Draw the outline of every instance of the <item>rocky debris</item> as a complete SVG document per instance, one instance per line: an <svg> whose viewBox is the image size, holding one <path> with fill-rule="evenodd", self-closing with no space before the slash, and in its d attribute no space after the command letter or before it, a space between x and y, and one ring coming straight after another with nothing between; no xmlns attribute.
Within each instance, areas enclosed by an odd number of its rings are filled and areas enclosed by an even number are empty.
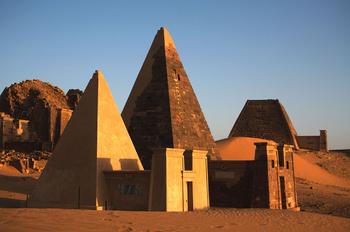
<svg viewBox="0 0 350 232"><path fill-rule="evenodd" d="M5 88L1 95L0 102L0 110L9 114L15 118L31 120L33 118L33 114L37 115L37 111L35 111L35 107L39 108L44 107L69 108L66 95L65 96L64 91L59 88L48 83L37 80L27 80L19 83L15 83L10 86Z"/></svg>
<svg viewBox="0 0 350 232"><path fill-rule="evenodd" d="M49 130L50 126L55 129L56 125L50 125L51 121L50 119L52 112L60 108L70 109L74 110L75 107L80 99L81 91L79 90L70 90L69 95L65 95L63 90L46 82L38 80L27 80L19 83L15 83L10 86L5 88L0 97L0 112L4 112L16 119L25 119L30 121L29 125L31 130L41 142L51 141Z"/></svg>
<svg viewBox="0 0 350 232"><path fill-rule="evenodd" d="M308 160L314 163L332 174L348 179L350 178L350 168L346 168L350 166L350 156L346 153L346 149L345 151L331 151L327 152L317 151L304 150L300 150L295 153L295 154L299 155Z"/></svg>
<svg viewBox="0 0 350 232"><path fill-rule="evenodd" d="M28 174L34 171L36 171L41 172L44 168L46 164L48 159L50 158L51 154L50 152L36 151L35 151L31 153L26 153L18 152L13 150L9 150L7 151L3 151L0 155L0 165L3 166L11 166L15 168L24 174Z"/></svg>
<svg viewBox="0 0 350 232"><path fill-rule="evenodd" d="M75 108L78 104L83 94L83 91L82 91L78 89L69 89L66 95L68 99L68 103L71 109L75 109Z"/></svg>

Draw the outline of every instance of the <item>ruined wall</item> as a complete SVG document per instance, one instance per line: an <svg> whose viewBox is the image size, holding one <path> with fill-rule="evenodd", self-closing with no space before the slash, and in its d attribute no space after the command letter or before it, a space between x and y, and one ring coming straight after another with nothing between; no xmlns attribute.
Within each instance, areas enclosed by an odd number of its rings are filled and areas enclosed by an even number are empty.
<svg viewBox="0 0 350 232"><path fill-rule="evenodd" d="M224 207L245 208L249 208L251 203L252 183L253 185L252 174L254 166L254 161L223 161L219 160L215 161L211 160L209 163L209 181L210 203L211 207Z"/></svg>
<svg viewBox="0 0 350 232"><path fill-rule="evenodd" d="M75 109L77 106L83 94L83 93L84 92L79 89L69 89L66 95L67 97L68 105L69 105L71 109Z"/></svg>
<svg viewBox="0 0 350 232"><path fill-rule="evenodd" d="M48 113L47 134L49 135L48 140L42 141L41 138L38 138L37 133L34 132L32 127L30 127L31 121L27 120L17 119L12 118L10 115L0 112L0 148L5 149L12 149L17 151L26 152L30 152L36 150L42 150L51 151L54 144L56 144L59 138L63 132L66 126L70 119L73 110L65 109L57 109L51 108Z"/></svg>
<svg viewBox="0 0 350 232"><path fill-rule="evenodd" d="M320 151L328 151L327 130L320 130L320 135L318 136L297 136L297 140L300 148L304 149Z"/></svg>
<svg viewBox="0 0 350 232"><path fill-rule="evenodd" d="M328 141L327 130L320 130L320 145L319 150L322 151L328 151Z"/></svg>
<svg viewBox="0 0 350 232"><path fill-rule="evenodd" d="M15 83L10 86L5 88L0 97L0 112L4 112L16 120L27 120L29 121L28 125L32 134L36 137L37 141L41 143L44 150L51 150L56 141L58 140L56 132L60 128L57 124L60 120L57 119L57 109L74 109L77 105L82 94L81 90L69 90L65 96L64 91L57 87L45 82L38 80L27 80L19 83Z"/></svg>
<svg viewBox="0 0 350 232"><path fill-rule="evenodd" d="M319 150L320 146L320 136L297 136L298 143L300 148L304 149L313 150Z"/></svg>
<svg viewBox="0 0 350 232"><path fill-rule="evenodd" d="M144 211L148 210L149 189L150 185L150 179L151 171L112 171L110 172L104 172L104 174L109 193L110 199L113 201L107 204L111 206L110 209L121 210L140 210Z"/></svg>
<svg viewBox="0 0 350 232"><path fill-rule="evenodd" d="M34 145L34 143L36 140L36 135L30 129L28 120L16 120L11 117L11 116L6 114L2 112L0 112L0 148L5 149L14 149L15 145L23 143L23 145L24 150L30 149L30 147Z"/></svg>
<svg viewBox="0 0 350 232"><path fill-rule="evenodd" d="M284 108L278 100L247 100L247 101L243 109L233 127L228 137L252 137L265 139L274 141L278 143L290 144L295 146L295 148L298 148L298 144L296 138L297 134Z"/></svg>

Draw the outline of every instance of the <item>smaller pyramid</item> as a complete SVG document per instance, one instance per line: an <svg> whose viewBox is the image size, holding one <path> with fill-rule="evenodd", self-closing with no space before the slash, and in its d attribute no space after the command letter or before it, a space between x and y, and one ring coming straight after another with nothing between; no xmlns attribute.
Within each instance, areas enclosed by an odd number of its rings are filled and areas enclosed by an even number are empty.
<svg viewBox="0 0 350 232"><path fill-rule="evenodd" d="M293 145L297 150L299 147L297 141L297 134L291 121L286 111L281 103L277 100L271 99L265 100L248 100L235 123L228 137L248 137L259 138L268 140L272 140L278 143L288 144Z"/></svg>
<svg viewBox="0 0 350 232"><path fill-rule="evenodd" d="M30 207L39 207L76 208L78 207L95 209L104 206L105 202L111 202L108 196L103 171L122 170L144 170L117 107L110 90L105 80L101 71L96 71L87 86L82 97L54 151L52 157L48 162L38 182L37 187L30 196Z"/></svg>

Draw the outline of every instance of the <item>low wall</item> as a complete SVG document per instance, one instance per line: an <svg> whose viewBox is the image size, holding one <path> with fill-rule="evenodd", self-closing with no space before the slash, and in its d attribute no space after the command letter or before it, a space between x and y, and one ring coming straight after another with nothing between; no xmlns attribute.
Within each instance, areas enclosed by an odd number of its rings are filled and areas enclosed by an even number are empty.
<svg viewBox="0 0 350 232"><path fill-rule="evenodd" d="M297 136L297 140L298 142L299 148L311 150L320 150L320 136Z"/></svg>
<svg viewBox="0 0 350 232"><path fill-rule="evenodd" d="M104 172L105 178L107 185L113 209L120 210L148 210L148 204L150 181L151 171L112 171L108 172Z"/></svg>
<svg viewBox="0 0 350 232"><path fill-rule="evenodd" d="M224 207L245 208L249 208L251 203L251 193L253 184L252 174L252 170L255 161L209 161L209 185L210 201L210 205L216 207Z"/></svg>

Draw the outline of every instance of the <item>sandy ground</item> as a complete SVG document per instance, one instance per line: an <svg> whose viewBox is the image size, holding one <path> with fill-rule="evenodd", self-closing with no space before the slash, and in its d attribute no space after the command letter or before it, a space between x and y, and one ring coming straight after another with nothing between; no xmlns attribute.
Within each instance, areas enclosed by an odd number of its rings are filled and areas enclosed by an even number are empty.
<svg viewBox="0 0 350 232"><path fill-rule="evenodd" d="M350 155L346 152L333 152L335 151L327 152L315 152L305 151L301 151L296 153L296 155L301 157L311 163L316 164L316 165L332 174L341 177L346 178L350 181Z"/></svg>
<svg viewBox="0 0 350 232"><path fill-rule="evenodd" d="M315 152L301 151L296 153L295 158L297 192L299 204L304 211L312 212L335 215L350 218L350 158L346 153L332 152L327 153L321 152Z"/></svg>
<svg viewBox="0 0 350 232"><path fill-rule="evenodd" d="M255 147L254 143L261 142L269 142L269 140L247 137L233 137L231 138L223 139L219 141L216 141L217 148L220 152L220 156L222 160L254 160L255 158L255 151L256 145Z"/></svg>
<svg viewBox="0 0 350 232"><path fill-rule="evenodd" d="M350 219L319 214L300 212L295 212L284 210L244 209L239 210L231 209L213 209L206 211L199 211L187 213L138 212L112 211L74 210L51 209L0 209L0 230L9 232L14 231L95 231L123 231L127 232L136 231L242 231L316 231L350 231Z"/></svg>

